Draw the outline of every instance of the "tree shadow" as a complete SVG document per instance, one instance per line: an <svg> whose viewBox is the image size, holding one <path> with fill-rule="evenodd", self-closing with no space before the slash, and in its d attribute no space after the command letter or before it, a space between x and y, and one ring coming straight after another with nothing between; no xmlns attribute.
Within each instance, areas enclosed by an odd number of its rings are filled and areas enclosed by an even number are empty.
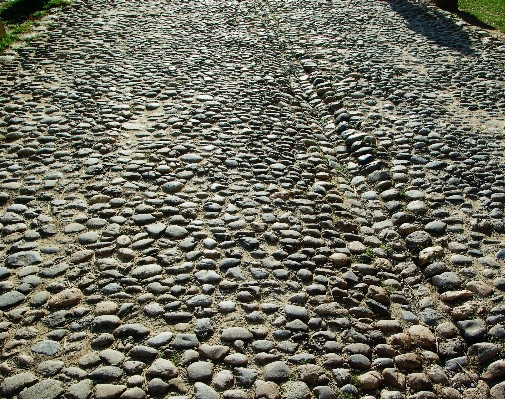
<svg viewBox="0 0 505 399"><path fill-rule="evenodd" d="M44 6L44 0L16 0L11 2L11 4L6 5L4 9L0 9L0 20L1 20L8 24L18 24L23 22L27 20L34 12L42 10Z"/></svg>
<svg viewBox="0 0 505 399"><path fill-rule="evenodd" d="M408 1L400 0L386 0L391 9L400 15L405 19L408 28L432 42L440 46L453 49L465 55L474 55L471 38L455 21L447 17L434 8L432 9L425 6Z"/></svg>
<svg viewBox="0 0 505 399"><path fill-rule="evenodd" d="M482 28L480 29L496 31L495 30L497 29L492 26L487 24L476 17L475 16L464 11L458 10L454 10L451 12L453 12L460 18L466 22L470 24Z"/></svg>

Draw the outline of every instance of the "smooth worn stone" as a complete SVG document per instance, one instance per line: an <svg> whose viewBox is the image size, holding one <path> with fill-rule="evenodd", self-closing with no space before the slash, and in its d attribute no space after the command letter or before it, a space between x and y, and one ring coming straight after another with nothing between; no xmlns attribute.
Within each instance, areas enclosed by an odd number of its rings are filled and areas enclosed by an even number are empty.
<svg viewBox="0 0 505 399"><path fill-rule="evenodd" d="M440 299L444 302L453 302L471 298L473 297L473 293L471 291L467 290L459 290L457 291L447 291L440 295Z"/></svg>
<svg viewBox="0 0 505 399"><path fill-rule="evenodd" d="M423 373L412 373L407 376L407 385L411 388L415 390L427 390L427 391L431 390L432 386L432 382L428 376L429 375L427 375Z"/></svg>
<svg viewBox="0 0 505 399"><path fill-rule="evenodd" d="M412 370L418 369L421 367L422 363L420 358L417 354L413 353L405 353L407 354L402 354L395 357L394 360L396 365L401 368Z"/></svg>
<svg viewBox="0 0 505 399"><path fill-rule="evenodd" d="M147 393L142 389L138 387L134 387L128 389L121 394L120 399L145 399L147 395Z"/></svg>
<svg viewBox="0 0 505 399"><path fill-rule="evenodd" d="M464 255L452 255L451 258L451 263L455 265L461 266L470 265L473 263L472 258Z"/></svg>
<svg viewBox="0 0 505 399"><path fill-rule="evenodd" d="M113 365L114 366L119 365L123 362L125 358L124 354L116 350L110 349L106 349L102 351L99 354L100 359L109 365Z"/></svg>
<svg viewBox="0 0 505 399"><path fill-rule="evenodd" d="M466 288L470 291L482 297L486 297L490 296L493 292L493 288L487 284L481 281L475 281L475 280L467 283Z"/></svg>
<svg viewBox="0 0 505 399"><path fill-rule="evenodd" d="M422 231L415 231L407 236L405 240L406 242L407 248L412 249L429 246L428 245L432 242L431 236L426 232Z"/></svg>
<svg viewBox="0 0 505 399"><path fill-rule="evenodd" d="M57 308L61 308L78 304L82 299L83 296L81 290L77 288L69 288L71 289L66 289L52 296L48 302L49 307Z"/></svg>
<svg viewBox="0 0 505 399"><path fill-rule="evenodd" d="M382 381L382 375L377 371L370 371L365 373L358 376L358 379L360 384L360 388L364 390L372 390L376 389L381 385Z"/></svg>
<svg viewBox="0 0 505 399"><path fill-rule="evenodd" d="M24 301L26 297L21 292L15 291L11 291L0 295L0 310L4 310L9 309L24 302Z"/></svg>
<svg viewBox="0 0 505 399"><path fill-rule="evenodd" d="M213 364L209 362L201 361L190 364L187 369L187 376L190 381L203 381L207 380L211 378L213 373Z"/></svg>
<svg viewBox="0 0 505 399"><path fill-rule="evenodd" d="M475 342L481 339L486 335L487 331L487 327L485 321L481 319L476 319L472 320L466 320L457 322L458 328L462 331L464 336L467 341Z"/></svg>
<svg viewBox="0 0 505 399"><path fill-rule="evenodd" d="M89 373L88 376L89 378L107 382L112 382L120 379L123 375L123 371L121 368L114 366L105 366L96 369Z"/></svg>
<svg viewBox="0 0 505 399"><path fill-rule="evenodd" d="M172 347L176 349L188 349L197 347L199 343L197 336L194 334L177 334L175 337L174 341L172 343Z"/></svg>
<svg viewBox="0 0 505 399"><path fill-rule="evenodd" d="M8 256L5 260L5 266L8 268L18 268L41 263L42 259L40 253L35 251L22 251Z"/></svg>
<svg viewBox="0 0 505 399"><path fill-rule="evenodd" d="M314 392L317 399L336 399L337 397L335 393L333 391L329 386L317 386L314 388Z"/></svg>
<svg viewBox="0 0 505 399"><path fill-rule="evenodd" d="M446 230L447 224L443 222L439 221L434 221L425 225L424 228L425 231L431 234L438 235L444 234Z"/></svg>
<svg viewBox="0 0 505 399"><path fill-rule="evenodd" d="M234 383L234 378L232 373L228 370L223 370L219 372L213 377L212 384L212 386L218 390L224 390L228 389L232 387Z"/></svg>
<svg viewBox="0 0 505 399"><path fill-rule="evenodd" d="M48 360L41 362L38 366L38 372L47 377L56 375L57 374L62 370L65 364L63 361L57 360Z"/></svg>
<svg viewBox="0 0 505 399"><path fill-rule="evenodd" d="M181 239L187 236L189 233L184 227L176 225L168 225L165 230L164 234L170 238L173 239Z"/></svg>
<svg viewBox="0 0 505 399"><path fill-rule="evenodd" d="M119 398L121 395L127 388L125 385L102 384L101 384L96 384L94 394L96 399L112 399Z"/></svg>
<svg viewBox="0 0 505 399"><path fill-rule="evenodd" d="M497 380L505 376L505 360L497 360L488 365L488 366L485 371L481 376L484 380Z"/></svg>
<svg viewBox="0 0 505 399"><path fill-rule="evenodd" d="M309 316L308 315L307 309L304 307L293 305L289 305L289 304L285 306L286 317L294 319L307 320L308 320Z"/></svg>
<svg viewBox="0 0 505 399"><path fill-rule="evenodd" d="M21 399L55 399L59 397L63 392L63 387L61 382L56 380L48 379L50 380L44 380L35 384L19 393L18 398Z"/></svg>
<svg viewBox="0 0 505 399"><path fill-rule="evenodd" d="M195 393L195 398L198 399L219 399L219 396L217 392L211 387L205 384L200 382L196 382L194 385Z"/></svg>
<svg viewBox="0 0 505 399"><path fill-rule="evenodd" d="M154 378L149 381L147 385L147 389L149 394L154 396L159 395L165 395L170 389L170 385L161 379L159 378Z"/></svg>
<svg viewBox="0 0 505 399"><path fill-rule="evenodd" d="M490 390L490 392L491 398L496 399L504 399L505 397L505 382L500 382L492 387Z"/></svg>
<svg viewBox="0 0 505 399"><path fill-rule="evenodd" d="M86 233L79 234L78 241L81 245L87 245L92 244L98 241L99 237L98 233L96 232L88 232Z"/></svg>
<svg viewBox="0 0 505 399"><path fill-rule="evenodd" d="M275 361L265 366L264 373L264 379L267 381L281 381L289 379L290 375L290 370L288 366L284 362L280 361Z"/></svg>
<svg viewBox="0 0 505 399"><path fill-rule="evenodd" d="M166 379L176 377L178 374L178 369L170 360L159 358L152 363L146 371L146 376L149 378L153 378L157 377Z"/></svg>
<svg viewBox="0 0 505 399"><path fill-rule="evenodd" d="M311 396L311 392L309 388L306 383L299 381L289 381L282 385L282 397L288 399L309 399Z"/></svg>
<svg viewBox="0 0 505 399"><path fill-rule="evenodd" d="M139 339L144 338L149 335L150 331L148 328L141 324L124 324L116 328L113 333L114 336L120 338L127 338L130 336L135 339Z"/></svg>
<svg viewBox="0 0 505 399"><path fill-rule="evenodd" d="M254 385L254 390L255 388L254 395L255 399L280 399L280 388L276 383L259 380L257 380Z"/></svg>
<svg viewBox="0 0 505 399"><path fill-rule="evenodd" d="M499 348L496 344L486 342L477 343L472 345L468 347L467 355L475 359L476 362L481 365L485 365L495 358L498 354Z"/></svg>
<svg viewBox="0 0 505 399"><path fill-rule="evenodd" d="M224 341L228 341L243 340L248 341L252 339L253 339L253 334L248 330L242 327L231 327L223 330L221 334L221 339Z"/></svg>
<svg viewBox="0 0 505 399"><path fill-rule="evenodd" d="M424 348L428 349L432 347L436 344L436 338L434 334L427 327L419 325L414 325L409 328L408 332L414 345L418 345Z"/></svg>
<svg viewBox="0 0 505 399"><path fill-rule="evenodd" d="M425 265L432 261L434 259L443 257L444 253L444 251L443 247L439 246L435 246L433 247L429 247L421 250L418 257L420 265Z"/></svg>
<svg viewBox="0 0 505 399"><path fill-rule="evenodd" d="M71 399L87 399L91 393L93 388L93 381L89 379L85 379L70 386L65 394Z"/></svg>
<svg viewBox="0 0 505 399"><path fill-rule="evenodd" d="M249 361L247 356L243 354L239 353L235 353L233 354L227 355L223 360L225 364L228 364L236 367L240 366L244 366L248 364Z"/></svg>
<svg viewBox="0 0 505 399"><path fill-rule="evenodd" d="M31 347L31 351L36 353L41 354L48 356L52 356L56 354L60 349L61 346L58 342L50 340L44 340L38 342Z"/></svg>
<svg viewBox="0 0 505 399"><path fill-rule="evenodd" d="M162 332L159 334L153 337L149 338L146 342L147 345L150 346L157 348L162 347L166 345L171 341L173 337L173 333L168 331L164 332Z"/></svg>
<svg viewBox="0 0 505 399"><path fill-rule="evenodd" d="M257 377L257 372L255 369L247 368L235 368L234 371L234 375L237 382L237 383L242 385L245 387L249 387L253 384Z"/></svg>
<svg viewBox="0 0 505 399"><path fill-rule="evenodd" d="M222 345L215 345L201 344L198 349L201 354L206 357L213 361L220 361L224 359L230 352L230 347Z"/></svg>
<svg viewBox="0 0 505 399"><path fill-rule="evenodd" d="M349 356L348 361L349 365L353 368L355 368L361 370L365 370L370 368L371 364L371 363L370 359L366 356L362 354L353 354Z"/></svg>
<svg viewBox="0 0 505 399"><path fill-rule="evenodd" d="M14 395L18 393L23 389L34 384L38 381L37 377L31 373L27 372L25 372L6 377L2 382L0 387L3 395L7 397Z"/></svg>
<svg viewBox="0 0 505 399"><path fill-rule="evenodd" d="M444 272L444 273L437 275L432 278L432 282L435 286L439 292L442 291L451 290L460 286L461 282L460 278L456 274L452 272Z"/></svg>

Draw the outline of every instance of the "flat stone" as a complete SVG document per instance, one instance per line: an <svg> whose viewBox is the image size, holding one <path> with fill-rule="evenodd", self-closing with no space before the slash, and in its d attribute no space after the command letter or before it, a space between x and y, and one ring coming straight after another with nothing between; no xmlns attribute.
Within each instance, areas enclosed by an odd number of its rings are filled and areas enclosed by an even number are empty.
<svg viewBox="0 0 505 399"><path fill-rule="evenodd" d="M38 381L37 377L31 373L27 372L23 372L9 377L6 377L3 381L0 387L3 395L6 397L8 397L16 394L26 387L32 385Z"/></svg>
<svg viewBox="0 0 505 399"><path fill-rule="evenodd" d="M173 342L172 341L172 346L177 349L189 349L197 347L199 343L197 336L194 334L177 334Z"/></svg>
<svg viewBox="0 0 505 399"><path fill-rule="evenodd" d="M414 325L409 328L408 333L410 335L413 344L418 345L424 348L429 349L433 347L436 343L436 339L435 335L431 332L429 328L419 325Z"/></svg>
<svg viewBox="0 0 505 399"><path fill-rule="evenodd" d="M246 341L253 339L253 334L249 331L246 329L242 327L230 327L232 328L227 328L222 331L221 335L221 339L225 341L245 340Z"/></svg>
<svg viewBox="0 0 505 399"><path fill-rule="evenodd" d="M44 340L38 342L31 347L31 351L37 353L42 354L48 356L52 356L56 354L59 350L61 346L58 342L50 340Z"/></svg>
<svg viewBox="0 0 505 399"><path fill-rule="evenodd" d="M293 319L308 320L309 316L308 315L307 309L304 307L287 304L285 307L286 316Z"/></svg>
<svg viewBox="0 0 505 399"><path fill-rule="evenodd" d="M156 348L161 347L166 345L171 341L173 337L173 333L166 331L168 332L163 332L147 340L146 343L148 345Z"/></svg>
<svg viewBox="0 0 505 399"><path fill-rule="evenodd" d="M95 387L95 394L94 399L112 399L119 398L121 395L127 388L125 385L103 384L97 384Z"/></svg>
<svg viewBox="0 0 505 399"><path fill-rule="evenodd" d="M460 286L461 282L460 278L456 274L452 272L445 272L440 274L433 277L431 282L434 284L438 291L451 290Z"/></svg>
<svg viewBox="0 0 505 399"><path fill-rule="evenodd" d="M71 399L87 399L91 393L93 388L93 381L89 379L85 379L77 383L70 386L65 394Z"/></svg>
<svg viewBox="0 0 505 399"><path fill-rule="evenodd" d="M472 320L465 320L457 322L457 325L460 330L462 330L464 336L467 341L475 342L481 339L486 335L487 331L487 327L485 321L481 319L474 319Z"/></svg>
<svg viewBox="0 0 505 399"><path fill-rule="evenodd" d="M40 253L35 251L22 251L8 256L5 260L5 266L8 268L18 268L41 263L42 259Z"/></svg>
<svg viewBox="0 0 505 399"><path fill-rule="evenodd" d="M166 379L172 378L178 376L178 368L170 361L166 359L160 358L156 359L146 371L146 376L152 378L156 377Z"/></svg>
<svg viewBox="0 0 505 399"><path fill-rule="evenodd" d="M123 369L115 366L106 366L95 369L87 375L89 378L94 379L101 381L108 382L112 382L121 378L123 374Z"/></svg>
<svg viewBox="0 0 505 399"><path fill-rule="evenodd" d="M25 389L18 394L18 399L57 399L63 392L62 382L50 379L48 380L44 380L30 387Z"/></svg>
<svg viewBox="0 0 505 399"><path fill-rule="evenodd" d="M59 373L63 368L65 364L63 361L57 360L48 360L41 362L38 366L38 372L40 373L46 377L53 376Z"/></svg>
<svg viewBox="0 0 505 399"><path fill-rule="evenodd" d="M48 306L54 308L61 308L71 306L73 306L77 304L81 301L83 296L81 290L77 288L70 288L62 291L52 296L48 302Z"/></svg>
<svg viewBox="0 0 505 399"><path fill-rule="evenodd" d="M132 277L141 279L145 279L157 275L161 274L163 269L160 265L156 264L149 264L145 265L139 266L133 269L131 273Z"/></svg>
<svg viewBox="0 0 505 399"><path fill-rule="evenodd" d="M290 379L290 370L288 366L284 362L280 361L276 361L266 365L264 371L264 377L266 381L284 381Z"/></svg>
<svg viewBox="0 0 505 399"><path fill-rule="evenodd" d="M188 366L187 371L188 379L191 381L203 381L207 380L211 378L213 373L213 364L209 362L199 361L192 364Z"/></svg>
<svg viewBox="0 0 505 399"><path fill-rule="evenodd" d="M0 295L0 308L1 310L8 309L20 304L24 301L26 297L21 292L15 291L11 291Z"/></svg>
<svg viewBox="0 0 505 399"><path fill-rule="evenodd" d="M230 347L222 345L215 345L201 344L198 349L201 354L206 357L214 361L220 361L224 359L230 352Z"/></svg>
<svg viewBox="0 0 505 399"><path fill-rule="evenodd" d="M311 392L309 388L306 383L299 381L289 381L282 386L282 397L285 399L307 399L311 398Z"/></svg>
<svg viewBox="0 0 505 399"><path fill-rule="evenodd" d="M200 382L196 382L194 385L195 393L195 399L219 399L219 396L215 390L211 387L205 384Z"/></svg>
<svg viewBox="0 0 505 399"><path fill-rule="evenodd" d="M120 338L126 338L130 336L134 337L135 339L139 339L144 338L150 334L150 330L143 325L133 323L135 324L124 324L118 327L114 330L113 335Z"/></svg>
<svg viewBox="0 0 505 399"><path fill-rule="evenodd" d="M280 399L280 391L279 387L276 383L272 382L268 382L260 380L257 380L254 385L254 390L255 388L254 395L255 399Z"/></svg>
<svg viewBox="0 0 505 399"><path fill-rule="evenodd" d="M482 374L482 378L486 380L497 380L502 377L505 376L505 360L498 360L488 365L486 371Z"/></svg>

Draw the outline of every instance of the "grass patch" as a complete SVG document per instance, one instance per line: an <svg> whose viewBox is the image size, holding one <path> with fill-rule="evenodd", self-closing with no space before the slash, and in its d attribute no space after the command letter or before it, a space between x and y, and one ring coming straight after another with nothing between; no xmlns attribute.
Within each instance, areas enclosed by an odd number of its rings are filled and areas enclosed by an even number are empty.
<svg viewBox="0 0 505 399"><path fill-rule="evenodd" d="M21 34L29 32L32 26L34 21L43 17L47 14L50 9L54 8L67 6L72 3L68 0L10 0L0 1L0 20L4 22L7 34L0 39L0 53L19 39Z"/></svg>
<svg viewBox="0 0 505 399"><path fill-rule="evenodd" d="M180 351L173 351L170 355L170 360L175 366L179 365L182 359L182 355Z"/></svg>
<svg viewBox="0 0 505 399"><path fill-rule="evenodd" d="M29 32L33 23L32 21L27 21L23 23L18 25L14 25L2 39L0 39L0 52L2 52L5 48L9 47L12 43L16 42L21 34Z"/></svg>
<svg viewBox="0 0 505 399"><path fill-rule="evenodd" d="M458 0L458 7L460 10L472 15L481 21L505 33L505 0Z"/></svg>

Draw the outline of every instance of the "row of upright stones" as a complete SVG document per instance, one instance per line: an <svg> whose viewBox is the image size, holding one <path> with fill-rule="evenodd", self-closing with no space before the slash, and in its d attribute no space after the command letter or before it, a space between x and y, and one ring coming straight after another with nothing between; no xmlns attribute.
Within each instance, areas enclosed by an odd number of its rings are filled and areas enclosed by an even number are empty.
<svg viewBox="0 0 505 399"><path fill-rule="evenodd" d="M439 98L428 93L423 101L416 95L405 98L405 92L384 90L375 66L392 55L386 52L382 58L371 47L357 50L359 59L368 50L377 58L353 72L352 65L363 61L344 60L350 67L341 67L342 60L329 50L323 39L317 46L291 33L300 63L308 74L302 77L301 89L310 96L310 104L317 109L329 141L340 144L335 153L326 157L340 175L339 188L344 189L347 201L361 226L361 231L374 237L365 237L359 258L366 263L385 267L393 276L383 275L381 286L403 288L401 292L394 292L389 299L397 309L393 313L401 325L400 332L390 337L392 343L423 358L419 363L408 366L395 364L395 368L377 365L377 388L381 379L392 387L380 392L383 397L401 397L390 388L418 391L411 397L485 397L502 395L503 339L503 275L501 270L503 218L503 172L499 166L502 159L502 135L493 118L503 122L502 113L489 104L479 121L484 125L489 124L496 140L484 151L489 142L464 125L461 130L454 126L454 115L443 106L452 93L449 85ZM318 26L316 17L306 25L323 36L331 32L338 43L355 40L346 36L345 23L339 31L329 21L336 21L338 12L331 12L324 24ZM441 119L451 120L451 124L433 123L432 113ZM289 22L284 25L285 31L301 32ZM372 10L365 19L364 32L370 26ZM424 102L430 105L428 112L419 111ZM344 386L341 391L357 393L356 389ZM285 19L296 20L297 9ZM443 135L437 130L443 127L450 133ZM410 112L412 122L401 118ZM454 386L437 390L437 384ZM484 187L474 186L480 178ZM477 145L472 149L459 143ZM498 94L498 107L504 106ZM303 12L314 12L309 5ZM350 17L351 24L361 21ZM341 109L343 97L347 109ZM383 75L387 82L393 75ZM449 181L440 185L441 177Z"/></svg>

